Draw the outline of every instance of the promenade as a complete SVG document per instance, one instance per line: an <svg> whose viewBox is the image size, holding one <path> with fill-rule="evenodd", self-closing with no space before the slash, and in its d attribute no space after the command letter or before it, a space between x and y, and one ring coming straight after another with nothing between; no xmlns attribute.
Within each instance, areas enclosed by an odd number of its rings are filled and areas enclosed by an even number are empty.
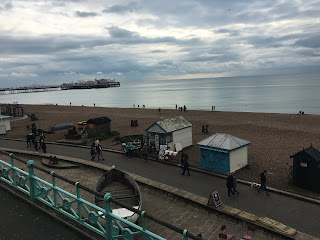
<svg viewBox="0 0 320 240"><path fill-rule="evenodd" d="M4 189L0 186L0 207L1 211L0 218L0 240L9 240L44 239L53 240L57 239L80 240L88 239L87 237L55 219L33 206Z"/></svg>
<svg viewBox="0 0 320 240"><path fill-rule="evenodd" d="M260 216L265 216L285 224L302 232L318 237L320 236L320 232L318 228L318 219L320 219L320 205L293 198L271 191L271 197L267 198L265 193L257 193L247 185L242 184L238 184L238 189L241 194L235 198L227 199L226 195L225 179L220 178L200 171L191 171L191 176L181 176L179 167L171 164L166 164L156 161L151 161L145 162L140 158L134 158L130 161L122 154L106 151L103 152L105 160L98 163L110 166L115 165L116 167L143 177L181 189L205 198L208 198L210 192L214 190L218 190L221 196L223 204ZM89 161L90 159L89 149L77 147L53 144L47 144L47 150L49 154L55 154L77 158ZM6 148L10 148L33 151L34 153L34 148L27 148L26 143L22 141L4 140L0 139L0 146Z"/></svg>

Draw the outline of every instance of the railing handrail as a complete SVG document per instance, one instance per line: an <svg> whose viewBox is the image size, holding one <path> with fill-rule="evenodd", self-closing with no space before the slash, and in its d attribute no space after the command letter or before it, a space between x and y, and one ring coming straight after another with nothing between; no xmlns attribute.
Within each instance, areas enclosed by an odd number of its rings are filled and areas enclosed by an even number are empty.
<svg viewBox="0 0 320 240"><path fill-rule="evenodd" d="M146 218L157 223L166 227L178 233L195 240L200 240L203 238L200 238L187 231L186 229L182 229L164 221L158 219L142 210L136 209L121 202L111 197L110 196L107 200L117 205L127 209L140 215L142 215ZM75 185L79 188L84 190L98 197L103 198L106 196L101 193L93 190L78 182L76 182L56 173L48 170L44 168L37 165L33 164L33 167L50 175L66 182L70 184ZM0 153L1 153L19 161L25 164L29 164L27 163L29 162L16 156L12 153L9 153L5 151L1 150L0 149Z"/></svg>

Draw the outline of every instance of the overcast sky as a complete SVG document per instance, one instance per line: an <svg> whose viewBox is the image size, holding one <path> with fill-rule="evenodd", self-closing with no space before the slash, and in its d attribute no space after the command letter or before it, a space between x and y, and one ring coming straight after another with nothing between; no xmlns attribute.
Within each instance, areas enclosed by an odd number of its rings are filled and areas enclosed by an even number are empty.
<svg viewBox="0 0 320 240"><path fill-rule="evenodd" d="M0 0L0 87L19 86L34 84L53 84L98 78L108 78L125 81L184 78L193 78L231 76L239 76L319 71L320 55L320 1L290 0L265 1L233 0L224 1L204 0L141 0L133 1L111 0Z"/></svg>

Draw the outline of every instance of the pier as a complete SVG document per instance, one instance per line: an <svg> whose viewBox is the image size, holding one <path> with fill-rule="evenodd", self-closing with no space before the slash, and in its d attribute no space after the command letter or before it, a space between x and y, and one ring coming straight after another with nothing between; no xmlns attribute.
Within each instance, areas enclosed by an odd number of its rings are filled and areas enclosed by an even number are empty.
<svg viewBox="0 0 320 240"><path fill-rule="evenodd" d="M26 93L37 92L54 91L61 90L61 86L38 86L36 87L26 87L8 88L0 88L0 94L13 94Z"/></svg>
<svg viewBox="0 0 320 240"><path fill-rule="evenodd" d="M30 86L26 87L6 88L0 88L0 95L9 94L14 94L27 93L38 92L55 91L62 90L83 89L101 88L120 87L120 82L115 82L99 83L95 83L89 82L91 83L85 83L81 84L77 83L65 84L60 85L42 86Z"/></svg>

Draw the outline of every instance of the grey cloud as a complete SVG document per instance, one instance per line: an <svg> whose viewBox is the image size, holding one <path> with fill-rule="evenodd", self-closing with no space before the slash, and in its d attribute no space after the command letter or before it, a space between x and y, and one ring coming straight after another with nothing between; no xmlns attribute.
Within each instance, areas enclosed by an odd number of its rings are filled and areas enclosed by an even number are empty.
<svg viewBox="0 0 320 240"><path fill-rule="evenodd" d="M164 60L157 62L162 65L171 65L174 63L171 61L167 60Z"/></svg>
<svg viewBox="0 0 320 240"><path fill-rule="evenodd" d="M3 11L8 11L12 9L13 7L12 3L7 3L2 6L0 6L0 12Z"/></svg>
<svg viewBox="0 0 320 240"><path fill-rule="evenodd" d="M108 27L104 28L107 29L112 38L116 38L115 41L119 44L152 44L157 43L178 44L184 44L189 45L196 44L201 42L199 38L194 38L183 40L177 39L173 37L159 37L153 38L143 37L139 35L139 34L135 32L129 31L125 29L114 26L112 27Z"/></svg>
<svg viewBox="0 0 320 240"><path fill-rule="evenodd" d="M93 12L84 12L76 11L75 14L77 17L84 17L82 18L87 17L93 17L97 16L97 13Z"/></svg>
<svg viewBox="0 0 320 240"><path fill-rule="evenodd" d="M230 37L238 36L240 35L240 31L236 30L234 30L223 28L219 28L221 29L214 30L213 33L220 34L228 33Z"/></svg>
<svg viewBox="0 0 320 240"><path fill-rule="evenodd" d="M319 57L320 55L320 51L316 52L315 50L311 49L302 49L304 50L300 50L296 51L296 53L305 57Z"/></svg>
<svg viewBox="0 0 320 240"><path fill-rule="evenodd" d="M110 27L104 28L108 30L111 36L111 37L120 38L130 38L136 36L138 37L139 35L137 33L124 29L114 26L112 27Z"/></svg>
<svg viewBox="0 0 320 240"><path fill-rule="evenodd" d="M19 37L15 37L4 35L0 35L0 50L2 53L21 54L46 54L55 52L64 51L75 49L88 48L96 46L100 46L108 44L106 40L102 38L97 38L86 36L80 38L77 36L69 36L65 35L61 36L57 35L50 36L36 37L38 38L23 36Z"/></svg>
<svg viewBox="0 0 320 240"><path fill-rule="evenodd" d="M136 2L132 2L127 5L114 5L110 7L103 10L102 12L105 13L113 13L120 14L128 12L132 12L137 10L139 8Z"/></svg>
<svg viewBox="0 0 320 240"><path fill-rule="evenodd" d="M246 41L250 44L256 46L254 47L263 48L277 48L288 45L286 42L286 41L291 40L295 40L300 38L304 36L300 34L289 34L279 37L267 36L263 36L257 35L251 36L244 38L242 38L242 40Z"/></svg>
<svg viewBox="0 0 320 240"><path fill-rule="evenodd" d="M149 52L153 53L166 53L166 51L162 50L153 50Z"/></svg>
<svg viewBox="0 0 320 240"><path fill-rule="evenodd" d="M319 38L320 40L320 35L313 35L315 36L306 37L302 39L297 40L295 43L296 46L300 46L308 48L320 48L320 43Z"/></svg>

